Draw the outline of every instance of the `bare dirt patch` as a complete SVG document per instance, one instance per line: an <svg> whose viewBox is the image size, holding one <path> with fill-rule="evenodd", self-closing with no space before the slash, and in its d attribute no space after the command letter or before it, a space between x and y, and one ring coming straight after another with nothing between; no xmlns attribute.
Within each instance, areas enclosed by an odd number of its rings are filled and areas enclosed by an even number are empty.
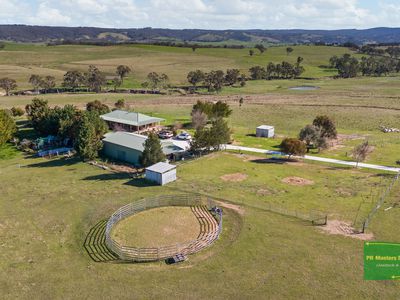
<svg viewBox="0 0 400 300"><path fill-rule="evenodd" d="M329 234L336 235L340 235L349 237L362 240L370 240L374 237L372 233L360 233L362 234L357 233L353 227L347 222L336 220L328 220L327 225L325 226L320 227L323 231Z"/></svg>
<svg viewBox="0 0 400 300"><path fill-rule="evenodd" d="M262 196L272 195L274 193L269 190L264 188L261 189L257 190L257 195Z"/></svg>
<svg viewBox="0 0 400 300"><path fill-rule="evenodd" d="M298 186L313 185L314 183L314 181L298 177L287 177L282 180L282 182L288 184Z"/></svg>
<svg viewBox="0 0 400 300"><path fill-rule="evenodd" d="M223 181L236 182L240 182L245 180L246 178L247 180L248 175L241 173L234 173L232 174L227 174L220 177Z"/></svg>
<svg viewBox="0 0 400 300"><path fill-rule="evenodd" d="M244 215L245 211L244 208L238 205L233 204L225 202L220 201L216 201L216 203L222 207L224 207L233 210L239 214L240 215Z"/></svg>

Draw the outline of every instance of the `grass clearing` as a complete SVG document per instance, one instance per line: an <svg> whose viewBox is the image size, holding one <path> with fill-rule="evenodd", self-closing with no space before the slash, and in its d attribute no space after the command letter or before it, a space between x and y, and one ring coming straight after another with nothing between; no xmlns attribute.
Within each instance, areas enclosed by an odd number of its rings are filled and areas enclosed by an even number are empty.
<svg viewBox="0 0 400 300"><path fill-rule="evenodd" d="M190 207L163 207L161 208L156 208L141 212L125 219L120 222L113 228L112 235L113 239L122 245L127 246L140 248L159 247L174 245L178 243L184 243L196 239L200 231L200 227L199 222L193 213Z"/></svg>
<svg viewBox="0 0 400 300"><path fill-rule="evenodd" d="M270 201L296 208L327 208L333 214L347 220L353 217L363 193L369 193L370 185L380 181L381 177L374 173L349 169L340 169L311 164L302 165L269 165L243 161L243 157L221 153L182 165L178 171L179 180L168 188L147 185L120 174L114 174L74 160L52 160L26 158L21 155L0 162L0 169L7 174L0 182L1 195L0 208L0 234L2 238L0 257L0 287L4 299L26 298L87 298L111 297L126 298L204 298L212 296L219 298L262 298L268 296L277 299L300 297L314 298L329 295L340 298L377 297L396 298L400 282L363 282L362 241L323 233L305 222L264 211L262 203ZM228 209L224 209L224 226L221 238L210 247L191 257L187 263L169 267L163 263L137 264L94 263L83 249L84 239L90 228L99 221L107 218L122 205L151 195L176 193L179 188L208 192L228 199L244 208L243 217ZM383 212L376 216L372 228L376 238L389 238L393 241L400 241L399 233L393 225L400 211L393 209L387 214ZM279 180L292 175L314 179L314 186L291 187ZM224 182L218 177L237 172L249 174L246 183ZM355 195L338 197L335 190L340 186L355 191ZM260 187L269 187L273 194L262 196L255 194Z"/></svg>

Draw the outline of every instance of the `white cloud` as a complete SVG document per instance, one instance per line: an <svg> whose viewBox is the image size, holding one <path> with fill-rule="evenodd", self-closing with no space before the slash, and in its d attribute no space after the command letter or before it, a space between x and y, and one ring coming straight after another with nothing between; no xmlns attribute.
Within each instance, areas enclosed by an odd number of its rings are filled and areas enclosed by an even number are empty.
<svg viewBox="0 0 400 300"><path fill-rule="evenodd" d="M21 23L76 26L88 26L130 28L135 27L201 28L212 29L238 29L255 28L268 29L291 28L320 29L349 28L366 28L380 26L400 26L400 6L397 0L379 0L379 9L367 9L367 5L360 6L360 0L219 0L70 0L33 0L26 2L15 0L0 0L0 13L1 23Z"/></svg>

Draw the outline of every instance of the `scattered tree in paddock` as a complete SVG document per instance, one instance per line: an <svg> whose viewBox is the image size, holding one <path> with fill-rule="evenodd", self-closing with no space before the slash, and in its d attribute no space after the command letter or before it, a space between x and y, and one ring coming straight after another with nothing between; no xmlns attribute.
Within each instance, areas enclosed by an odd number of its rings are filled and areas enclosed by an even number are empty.
<svg viewBox="0 0 400 300"><path fill-rule="evenodd" d="M54 76L45 76L42 80L40 86L45 90L46 94L48 90L53 89L56 85L56 80Z"/></svg>
<svg viewBox="0 0 400 300"><path fill-rule="evenodd" d="M228 69L226 72L225 79L225 83L231 86L232 86L238 82L239 81L240 71L239 69Z"/></svg>
<svg viewBox="0 0 400 300"><path fill-rule="evenodd" d="M333 120L327 116L325 115L320 115L322 116L317 116L313 121L313 125L319 129L321 137L331 139L335 139L337 136L337 132L335 124Z"/></svg>
<svg viewBox="0 0 400 300"><path fill-rule="evenodd" d="M244 98L242 97L240 97L239 102L239 107L241 107L242 106L244 102Z"/></svg>
<svg viewBox="0 0 400 300"><path fill-rule="evenodd" d="M217 71L212 71L205 74L204 84L206 85L209 92L215 91L218 92L221 90L224 83L225 82L224 73L222 70L215 70Z"/></svg>
<svg viewBox="0 0 400 300"><path fill-rule="evenodd" d="M193 107L192 109L192 113L196 111L198 111L202 112L206 114L210 120L214 120L218 118L225 118L229 117L232 113L232 111L227 103L221 101L215 102L217 103L208 102L204 102L199 100Z"/></svg>
<svg viewBox="0 0 400 300"><path fill-rule="evenodd" d="M62 86L66 87L67 88L71 88L74 90L77 88L82 86L85 85L85 75L80 72L76 70L72 70L74 71L68 71L64 76Z"/></svg>
<svg viewBox="0 0 400 300"><path fill-rule="evenodd" d="M96 66L92 65L90 65L85 77L86 77L86 83L91 91L98 93L101 91L102 87L106 84L106 80L105 76Z"/></svg>
<svg viewBox="0 0 400 300"><path fill-rule="evenodd" d="M147 75L147 81L142 84L142 86L146 88L149 87L152 89L157 89L161 88L163 89L168 87L169 78L165 73L159 74L155 72L152 72Z"/></svg>
<svg viewBox="0 0 400 300"><path fill-rule="evenodd" d="M355 146L355 147L352 152L352 155L356 161L356 167L358 167L359 162L360 162L364 161L371 150L370 146L368 141L365 141L359 145Z"/></svg>
<svg viewBox="0 0 400 300"><path fill-rule="evenodd" d="M39 93L39 90L43 82L42 77L36 74L32 74L29 79L29 82L32 86L37 94Z"/></svg>
<svg viewBox="0 0 400 300"><path fill-rule="evenodd" d="M319 128L313 125L307 125L300 131L299 135L299 139L304 142L305 142L307 149L307 153L308 153L310 149L316 145L317 141L320 137L321 136Z"/></svg>
<svg viewBox="0 0 400 300"><path fill-rule="evenodd" d="M111 111L109 107L105 104L98 100L93 100L95 101L88 102L86 105L86 110L89 111L94 111L98 113L100 115L108 113Z"/></svg>
<svg viewBox="0 0 400 300"><path fill-rule="evenodd" d="M114 103L115 108L119 109L123 109L126 108L126 104L124 99L118 99L115 103L115 105Z"/></svg>
<svg viewBox="0 0 400 300"><path fill-rule="evenodd" d="M253 56L254 54L254 50L250 49L249 52L249 56Z"/></svg>
<svg viewBox="0 0 400 300"><path fill-rule="evenodd" d="M289 156L289 158L294 155L299 156L304 156L306 152L306 144L300 140L295 138L285 138L280 145L280 147L281 151Z"/></svg>
<svg viewBox="0 0 400 300"><path fill-rule="evenodd" d="M256 45L255 46L255 47L258 51L259 49L260 55L264 53L267 49L263 44L258 44Z"/></svg>
<svg viewBox="0 0 400 300"><path fill-rule="evenodd" d="M287 47L286 50L287 55L289 56L294 50L292 47Z"/></svg>
<svg viewBox="0 0 400 300"><path fill-rule="evenodd" d="M11 91L16 89L17 87L16 81L13 79L7 78L1 78L0 81L0 88L4 89L6 93L6 96L9 96Z"/></svg>
<svg viewBox="0 0 400 300"><path fill-rule="evenodd" d="M17 131L16 123L9 112L1 108L0 113L0 147L4 145L4 144L12 139Z"/></svg>
<svg viewBox="0 0 400 300"><path fill-rule="evenodd" d="M160 141L158 137L155 133L150 133L148 137L144 143L144 149L141 157L140 158L140 163L145 167L147 167L159 162L164 161L166 158L162 150L162 146Z"/></svg>
<svg viewBox="0 0 400 300"><path fill-rule="evenodd" d="M189 83L193 85L193 87L195 87L200 83L204 81L205 77L205 76L204 72L200 70L195 70L197 71L190 71L187 76L187 79Z"/></svg>
<svg viewBox="0 0 400 300"><path fill-rule="evenodd" d="M260 80L265 78L266 77L266 73L264 68L260 66L254 66L249 69L250 73L250 76L252 80Z"/></svg>
<svg viewBox="0 0 400 300"><path fill-rule="evenodd" d="M119 65L116 70L116 73L119 77L121 84L123 84L124 78L132 71L130 67L125 65Z"/></svg>

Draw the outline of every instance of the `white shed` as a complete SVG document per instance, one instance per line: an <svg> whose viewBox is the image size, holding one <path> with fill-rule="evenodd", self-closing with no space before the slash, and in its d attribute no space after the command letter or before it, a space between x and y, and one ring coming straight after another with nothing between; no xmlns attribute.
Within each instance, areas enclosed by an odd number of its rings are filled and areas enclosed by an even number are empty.
<svg viewBox="0 0 400 300"><path fill-rule="evenodd" d="M147 168L146 167L145 173L146 179L154 182L160 185L164 185L170 182L172 182L176 180L176 166L168 163L163 162L159 162L159 163L153 165Z"/></svg>
<svg viewBox="0 0 400 300"><path fill-rule="evenodd" d="M275 134L274 132L274 128L275 127L266 125L262 125L256 128L256 136L258 137L262 137L273 138Z"/></svg>

